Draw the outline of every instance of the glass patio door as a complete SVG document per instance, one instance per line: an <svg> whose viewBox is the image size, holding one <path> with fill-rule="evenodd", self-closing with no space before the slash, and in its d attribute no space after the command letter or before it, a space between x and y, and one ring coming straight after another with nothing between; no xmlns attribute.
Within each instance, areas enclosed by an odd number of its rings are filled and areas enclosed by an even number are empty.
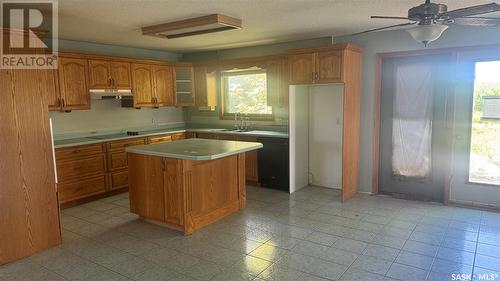
<svg viewBox="0 0 500 281"><path fill-rule="evenodd" d="M447 157L445 157L447 132L446 123L447 101L449 90L448 80L450 56L446 55L432 55L427 56L384 58L382 70L381 115L380 163L379 186L379 192L399 197L430 201L443 201L444 196L446 172L444 168Z"/></svg>

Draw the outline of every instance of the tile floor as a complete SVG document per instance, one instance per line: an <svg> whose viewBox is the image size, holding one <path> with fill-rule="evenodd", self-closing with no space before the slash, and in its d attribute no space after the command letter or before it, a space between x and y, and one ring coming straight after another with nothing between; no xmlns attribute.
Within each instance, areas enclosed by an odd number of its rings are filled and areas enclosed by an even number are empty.
<svg viewBox="0 0 500 281"><path fill-rule="evenodd" d="M122 194L62 211L63 245L23 260L0 267L0 280L142 280L217 280L224 281L255 280L262 281L287 280L351 280L356 281L405 280L500 280L500 213L408 201L378 196L360 195L348 203L340 204L338 191L311 186L291 195L278 191L248 186L248 204L245 210L230 216L188 237L184 237L180 233L140 221L136 216L128 212L128 194ZM476 274L475 279L465 275L457 274Z"/></svg>

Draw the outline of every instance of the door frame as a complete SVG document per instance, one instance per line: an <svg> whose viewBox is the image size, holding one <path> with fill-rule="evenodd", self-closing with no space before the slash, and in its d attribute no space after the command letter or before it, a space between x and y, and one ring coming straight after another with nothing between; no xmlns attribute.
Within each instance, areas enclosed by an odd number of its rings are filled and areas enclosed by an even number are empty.
<svg viewBox="0 0 500 281"><path fill-rule="evenodd" d="M384 59L389 58L420 56L442 54L448 54L452 57L452 61L456 64L458 64L462 56L472 53L486 52L500 49L500 44L493 44L480 46L426 49L407 51L376 53L375 74L374 102L373 105L374 109L372 131L372 176L371 191L374 195L379 193L380 152L381 105L382 83L382 65ZM454 150L453 139L450 140L449 155L446 168L446 175L443 194L444 194L444 203L448 204L450 196L450 191L453 168L453 152ZM450 126L450 134L454 133L453 125L454 115L454 111L450 110L447 119L447 126ZM450 101L447 105L447 109L453 108L455 100L455 91L451 91L451 97ZM457 78L457 74L453 73L453 79Z"/></svg>

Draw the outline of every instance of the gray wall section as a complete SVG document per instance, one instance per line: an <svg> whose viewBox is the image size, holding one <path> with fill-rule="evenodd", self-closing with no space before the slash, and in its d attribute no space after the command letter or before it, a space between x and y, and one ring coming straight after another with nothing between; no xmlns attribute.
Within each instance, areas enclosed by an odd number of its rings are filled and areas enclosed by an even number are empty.
<svg viewBox="0 0 500 281"><path fill-rule="evenodd" d="M362 81L361 128L361 141L360 182L360 192L371 192L372 160L373 107L375 83L375 66L377 53L417 50L427 49L415 41L404 29L365 34L356 36L326 37L316 39L277 44L253 47L232 49L219 51L185 54L182 60L189 61L197 61L217 59L227 59L265 55L280 53L292 48L296 48L321 45L331 43L351 42L364 48ZM452 26L436 41L431 43L428 48L440 48L500 44L500 32L498 28ZM211 119L208 123L218 124L217 113L198 113L196 109L189 109L188 118L200 119L205 118Z"/></svg>
<svg viewBox="0 0 500 281"><path fill-rule="evenodd" d="M180 61L182 58L182 54L175 53L157 50L145 49L112 45L93 43L89 42L59 39L59 51L75 52L79 52L93 54L128 57L134 58L145 59L151 59L173 61Z"/></svg>
<svg viewBox="0 0 500 281"><path fill-rule="evenodd" d="M331 37L323 37L319 38L266 45L213 51L197 53L189 53L183 55L183 61L197 62L198 61L231 59L249 57L264 56L284 53L290 49L317 46L331 43ZM218 108L213 112L206 112L200 111L196 108L189 108L187 111L188 122L193 126L223 126L228 127L233 126L235 122L231 120L220 120ZM275 121L251 121L252 127L256 128L280 130L287 130L288 124L288 108L274 108L275 117Z"/></svg>
<svg viewBox="0 0 500 281"><path fill-rule="evenodd" d="M406 31L400 30L395 30L352 36L334 38L334 43L347 42L351 42L363 48L364 50L362 71L361 120L361 149L360 174L360 191L367 192L371 192L372 162L372 142L373 116L374 110L373 106L375 86L375 76L376 54L379 53L415 50L426 49L415 41L412 38ZM428 48L440 48L500 44L500 30L497 28L471 27L453 26L443 33L441 38L434 42L432 42Z"/></svg>
<svg viewBox="0 0 500 281"><path fill-rule="evenodd" d="M237 48L214 51L191 53L185 53L182 60L192 62L198 61L231 59L247 57L264 56L278 54L285 52L289 49L318 46L331 43L331 37L321 37L312 39L287 42L281 43L264 45L258 46Z"/></svg>

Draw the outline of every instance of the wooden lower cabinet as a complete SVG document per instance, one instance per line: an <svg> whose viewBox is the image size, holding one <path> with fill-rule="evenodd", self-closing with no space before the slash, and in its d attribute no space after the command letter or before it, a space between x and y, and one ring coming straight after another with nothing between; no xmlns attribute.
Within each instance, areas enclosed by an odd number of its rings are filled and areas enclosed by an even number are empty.
<svg viewBox="0 0 500 281"><path fill-rule="evenodd" d="M214 160L204 161L186 160L129 153L128 158L130 170L130 195L131 211L144 218L184 232L184 234L190 234L199 229L218 220L222 217L245 207L246 194L243 173L239 170L243 168L245 155L244 153L229 156Z"/></svg>
<svg viewBox="0 0 500 281"><path fill-rule="evenodd" d="M86 197L103 193L107 191L106 175L104 173L103 175L93 176L89 177L66 182L62 182L58 184L58 189L59 199L60 203L65 203L76 200L81 199Z"/></svg>
<svg viewBox="0 0 500 281"><path fill-rule="evenodd" d="M126 170L124 170L116 172L112 172L110 175L110 189L114 190L117 189L124 188L128 186L128 169Z"/></svg>
<svg viewBox="0 0 500 281"><path fill-rule="evenodd" d="M246 176L245 178L248 183L257 184L258 182L258 156L257 151L251 151L246 153L245 162L245 170ZM227 134L215 133L196 133L196 137L201 138L208 139L231 140L240 141L257 142L257 138L253 136L243 136Z"/></svg>
<svg viewBox="0 0 500 281"><path fill-rule="evenodd" d="M58 179L59 181L58 186L59 204L64 205L70 202L106 192L108 184L107 181L107 163L105 146L102 144L95 144L93 145L88 145L57 149L56 152L56 163Z"/></svg>
<svg viewBox="0 0 500 281"><path fill-rule="evenodd" d="M62 207L72 206L81 202L87 201L98 195L105 196L115 194L120 191L127 191L129 183L129 174L126 147L137 145L143 145L149 143L156 143L183 139L187 137L187 133L176 133L147 137L148 138L141 137L96 144L87 145L56 149L56 163L59 182L58 186L59 202ZM174 223L179 223L179 218L175 215L168 217L168 221ZM167 208L175 208L173 204ZM176 214L173 210L171 214Z"/></svg>
<svg viewBox="0 0 500 281"><path fill-rule="evenodd" d="M170 135L162 135L164 136L160 136L148 137L148 144L159 143L164 142L168 142L172 141L172 136Z"/></svg>

